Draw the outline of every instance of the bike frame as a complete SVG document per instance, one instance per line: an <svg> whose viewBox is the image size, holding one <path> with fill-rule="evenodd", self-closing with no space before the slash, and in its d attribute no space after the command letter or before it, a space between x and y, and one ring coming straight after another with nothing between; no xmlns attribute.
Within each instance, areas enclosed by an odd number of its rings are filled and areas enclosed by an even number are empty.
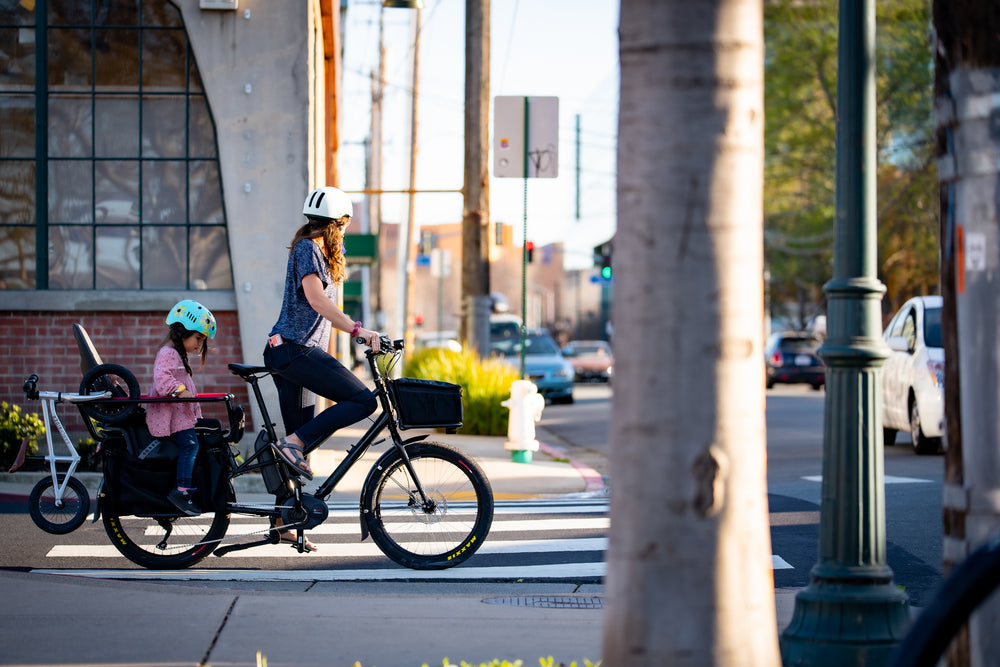
<svg viewBox="0 0 1000 667"><path fill-rule="evenodd" d="M378 436L388 428L394 449L399 451L420 495L421 502L427 502L427 497L406 452L406 445L426 439L426 434L403 440L394 418L395 412L384 375L378 370L377 355L368 350L366 356L376 387L376 392L381 410L363 436L346 450L346 456L312 495L321 501L325 501L348 472L372 446L382 441ZM261 412L264 429L272 443L278 440L259 386L259 380L272 374L271 370L265 367L230 364L230 370L249 383L256 402ZM274 464L259 462L260 452L255 451L242 464L234 466L229 479ZM266 509L233 503L228 506L229 512L262 516L279 516L281 511L277 508ZM301 484L295 482L290 489L295 500L295 509L300 509L302 500ZM282 528L295 528L296 523ZM362 521L364 534L368 530ZM366 478L364 489L369 484Z"/></svg>

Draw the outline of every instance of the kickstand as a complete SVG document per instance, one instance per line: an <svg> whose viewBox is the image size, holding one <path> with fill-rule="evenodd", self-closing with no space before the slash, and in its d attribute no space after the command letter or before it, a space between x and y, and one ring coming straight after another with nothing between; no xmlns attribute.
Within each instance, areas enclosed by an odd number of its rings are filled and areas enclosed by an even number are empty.
<svg viewBox="0 0 1000 667"><path fill-rule="evenodd" d="M218 548L213 552L215 556L221 557L228 553L247 549L259 546L276 543L269 537L267 537L262 539L251 542L237 544L225 545Z"/></svg>

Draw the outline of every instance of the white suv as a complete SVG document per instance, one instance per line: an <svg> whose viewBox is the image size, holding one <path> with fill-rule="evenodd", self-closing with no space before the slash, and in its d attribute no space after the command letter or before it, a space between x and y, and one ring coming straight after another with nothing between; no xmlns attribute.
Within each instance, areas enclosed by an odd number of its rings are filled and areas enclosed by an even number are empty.
<svg viewBox="0 0 1000 667"><path fill-rule="evenodd" d="M942 296L923 296L909 299L895 315L884 332L884 338L891 351L882 371L882 415L884 442L886 446L893 445L898 430L909 430L915 452L919 454L934 454L942 448L944 431L944 354L941 329Z"/></svg>

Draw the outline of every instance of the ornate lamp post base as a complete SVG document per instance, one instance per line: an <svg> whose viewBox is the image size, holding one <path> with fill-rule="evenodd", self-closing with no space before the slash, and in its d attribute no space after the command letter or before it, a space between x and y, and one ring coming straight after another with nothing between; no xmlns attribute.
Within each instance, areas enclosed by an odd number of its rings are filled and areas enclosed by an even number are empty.
<svg viewBox="0 0 1000 667"><path fill-rule="evenodd" d="M881 584L838 583L814 578L810 585L797 594L794 614L790 624L781 636L781 657L783 666L839 667L887 664L891 653L904 636L910 623L908 602L906 594L891 583L891 576L890 582Z"/></svg>

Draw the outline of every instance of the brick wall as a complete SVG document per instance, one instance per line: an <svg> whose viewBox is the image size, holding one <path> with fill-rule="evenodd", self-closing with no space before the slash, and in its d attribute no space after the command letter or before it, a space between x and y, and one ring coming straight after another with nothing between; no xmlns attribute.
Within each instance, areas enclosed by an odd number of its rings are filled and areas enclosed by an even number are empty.
<svg viewBox="0 0 1000 667"><path fill-rule="evenodd" d="M143 393L147 393L151 384L153 360L167 333L163 312L36 312L0 311L0 400L19 405L27 413L41 414L40 403L26 399L21 388L26 377L33 373L39 376L38 389L48 391L77 392L82 378L80 357L71 325L78 322L86 329L104 362L122 365L134 373ZM227 370L227 363L242 361L237 314L233 312L215 312L219 332L209 343L208 361L203 369L199 370L199 361L194 358L192 366L199 391L209 393L232 393L247 412L248 432L253 433L248 400L248 385ZM63 404L58 409L59 416L73 440L85 436L86 430L77 408ZM203 404L203 415L226 421L225 404Z"/></svg>

